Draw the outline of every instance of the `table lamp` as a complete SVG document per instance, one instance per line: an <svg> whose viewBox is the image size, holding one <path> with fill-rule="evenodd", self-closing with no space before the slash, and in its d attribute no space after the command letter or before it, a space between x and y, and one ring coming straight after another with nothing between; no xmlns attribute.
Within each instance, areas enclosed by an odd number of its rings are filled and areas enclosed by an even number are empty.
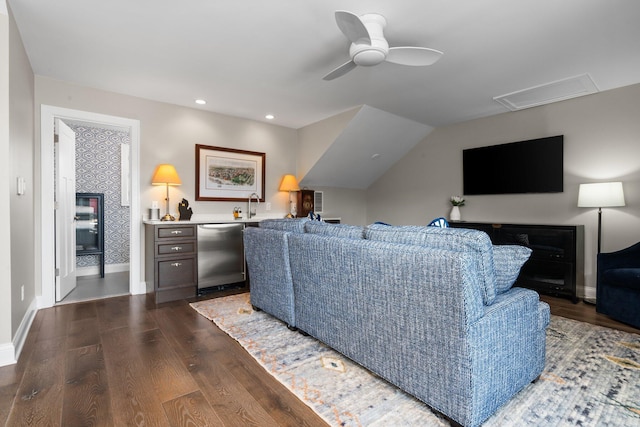
<svg viewBox="0 0 640 427"><path fill-rule="evenodd" d="M165 200L166 204L166 214L160 219L163 221L175 221L175 216L170 215L169 204L169 185L181 185L181 180L174 166L170 164L161 164L157 166L152 179L152 185L166 185L166 196Z"/></svg>
<svg viewBox="0 0 640 427"><path fill-rule="evenodd" d="M288 174L283 177L278 191L289 191L289 202L290 206L289 213L287 216L288 218L292 218L296 217L296 207L291 198L291 193L293 192L300 191L299 185L295 176L291 174Z"/></svg>

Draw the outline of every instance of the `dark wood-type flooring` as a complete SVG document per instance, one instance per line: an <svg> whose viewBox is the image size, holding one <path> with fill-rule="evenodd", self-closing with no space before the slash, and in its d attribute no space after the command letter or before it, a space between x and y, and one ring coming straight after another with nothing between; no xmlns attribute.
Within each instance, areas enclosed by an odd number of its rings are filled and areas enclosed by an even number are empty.
<svg viewBox="0 0 640 427"><path fill-rule="evenodd" d="M326 426L323 420L268 374L235 342L208 320L198 314L184 301L155 305L149 295L119 297L59 306L39 311L30 330L27 341L17 364L0 368L0 425L6 422L6 426L126 426ZM640 331L595 313L595 307L583 303L573 304L567 300L543 296L542 299L550 303L554 314L637 333Z"/></svg>

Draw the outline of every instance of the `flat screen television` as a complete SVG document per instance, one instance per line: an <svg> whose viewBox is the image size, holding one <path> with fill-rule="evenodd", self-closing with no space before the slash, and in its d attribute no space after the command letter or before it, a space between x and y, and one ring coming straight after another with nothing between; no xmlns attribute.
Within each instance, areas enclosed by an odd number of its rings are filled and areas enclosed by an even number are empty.
<svg viewBox="0 0 640 427"><path fill-rule="evenodd" d="M463 191L465 195L512 194L535 193L555 193L563 191L563 135L463 150Z"/></svg>

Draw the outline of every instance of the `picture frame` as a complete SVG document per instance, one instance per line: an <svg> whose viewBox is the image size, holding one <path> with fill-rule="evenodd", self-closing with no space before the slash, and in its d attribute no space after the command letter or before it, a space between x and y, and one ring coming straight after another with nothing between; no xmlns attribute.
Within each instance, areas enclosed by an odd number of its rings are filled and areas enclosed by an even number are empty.
<svg viewBox="0 0 640 427"><path fill-rule="evenodd" d="M265 153L221 147L202 145L196 144L196 201L245 201L254 193L258 195L260 201L264 202L265 163L267 158Z"/></svg>

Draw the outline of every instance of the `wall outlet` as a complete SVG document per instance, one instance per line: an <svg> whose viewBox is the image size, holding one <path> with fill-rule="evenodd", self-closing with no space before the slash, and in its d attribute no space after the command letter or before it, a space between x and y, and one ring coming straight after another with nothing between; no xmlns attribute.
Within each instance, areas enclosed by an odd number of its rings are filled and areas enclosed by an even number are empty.
<svg viewBox="0 0 640 427"><path fill-rule="evenodd" d="M266 211L270 211L271 209L271 203L269 202L268 201L265 205L265 207Z"/></svg>
<svg viewBox="0 0 640 427"><path fill-rule="evenodd" d="M21 301L24 301L24 285L22 285L21 288Z"/></svg>

